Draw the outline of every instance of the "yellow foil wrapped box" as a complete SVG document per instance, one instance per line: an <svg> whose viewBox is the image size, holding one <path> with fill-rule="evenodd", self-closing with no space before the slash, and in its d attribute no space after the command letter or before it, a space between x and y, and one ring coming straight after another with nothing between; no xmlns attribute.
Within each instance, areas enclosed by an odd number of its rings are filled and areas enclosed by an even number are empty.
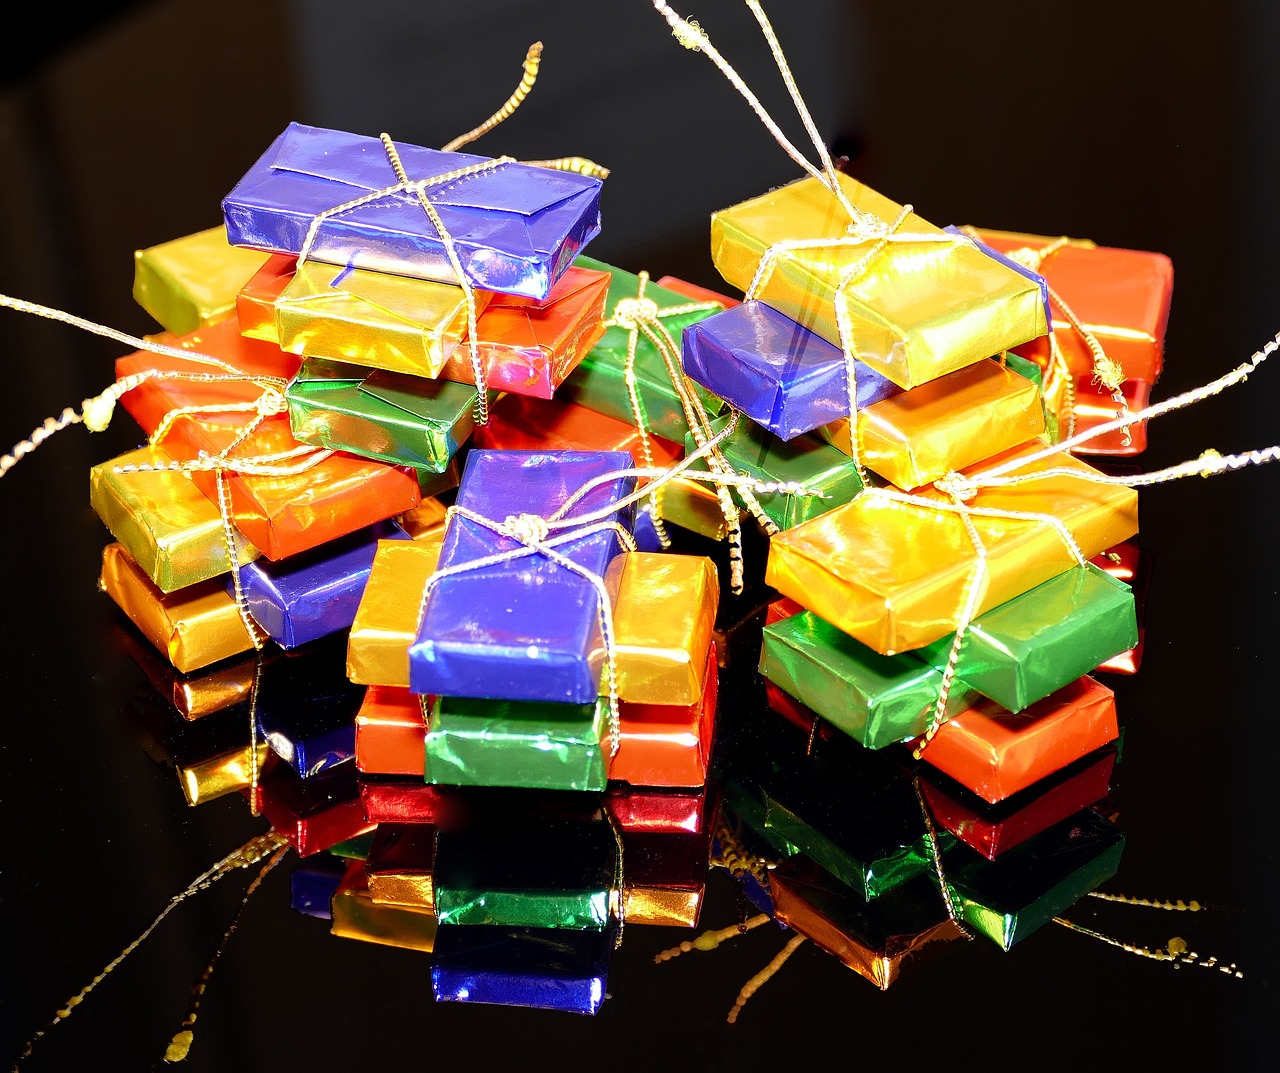
<svg viewBox="0 0 1280 1073"><path fill-rule="evenodd" d="M246 789L250 786L254 762L250 750L247 746L178 768L179 777L188 806L195 806L228 794ZM270 746L265 742L260 742L257 747L256 763L259 771L266 762L270 753Z"/></svg>
<svg viewBox="0 0 1280 1073"><path fill-rule="evenodd" d="M618 697L628 703L691 706L701 700L719 595L719 582L714 564L705 556L634 552L621 555L612 560L605 576L605 584L614 595L613 625Z"/></svg>
<svg viewBox="0 0 1280 1073"><path fill-rule="evenodd" d="M188 334L228 315L235 309L237 293L265 263L269 253L230 246L222 225L135 252L134 300L167 330L176 334Z"/></svg>
<svg viewBox="0 0 1280 1073"><path fill-rule="evenodd" d="M771 538L765 582L883 655L920 648L955 630L978 555L960 514L865 493L848 504ZM979 489L966 506L1051 516L1061 520L1087 560L1137 533L1137 491L1062 475L1009 486ZM969 519L985 546L987 579L974 617L1011 599L1075 565L1074 558L1054 526L1046 520L997 518L972 515ZM1096 474L1091 467L1068 454L1057 452L1018 473L1062 469ZM971 475L1045 448L1035 441L968 468ZM921 497L946 502L940 491L928 491Z"/></svg>
<svg viewBox="0 0 1280 1073"><path fill-rule="evenodd" d="M347 658L347 675L356 684L409 687L409 649L416 636L423 591L428 578L436 571L444 530L438 530L419 541L379 540L372 568L349 635Z"/></svg>
<svg viewBox="0 0 1280 1073"><path fill-rule="evenodd" d="M126 549L136 564L162 592L169 593L230 572L223 522L217 506L199 490L189 476L181 471L117 473L120 466L159 466L171 464L172 458L159 447L141 447L90 469L90 504L114 537ZM257 559L260 553L238 531L232 530L240 566Z"/></svg>
<svg viewBox="0 0 1280 1073"><path fill-rule="evenodd" d="M343 361L377 369L435 378L467 333L467 310L464 291L458 286L309 261L300 266L275 302L276 326L279 346L286 352ZM475 291L477 312L484 310L491 296L489 292Z"/></svg>
<svg viewBox="0 0 1280 1073"><path fill-rule="evenodd" d="M181 672L186 673L253 649L253 643L232 598L218 579L211 579L170 594L163 593L149 580L120 544L112 543L104 549L100 588L108 594L144 635Z"/></svg>
<svg viewBox="0 0 1280 1073"><path fill-rule="evenodd" d="M965 237L949 234L911 212L870 262L845 285L857 358L901 387L910 388L1048 333L1043 297L1036 283L981 251ZM735 287L747 291L767 250L782 243L757 297L839 347L841 343L835 315L835 294L846 274L870 254L880 239L875 232L860 241L848 229L850 218L830 189L816 179L807 177L712 215L712 259L723 277ZM897 219L903 207L844 174L837 176L854 208L890 225Z"/></svg>
<svg viewBox="0 0 1280 1073"><path fill-rule="evenodd" d="M627 885L624 892L624 918L627 924L635 924L682 927L695 927L699 919L705 888L686 889Z"/></svg>

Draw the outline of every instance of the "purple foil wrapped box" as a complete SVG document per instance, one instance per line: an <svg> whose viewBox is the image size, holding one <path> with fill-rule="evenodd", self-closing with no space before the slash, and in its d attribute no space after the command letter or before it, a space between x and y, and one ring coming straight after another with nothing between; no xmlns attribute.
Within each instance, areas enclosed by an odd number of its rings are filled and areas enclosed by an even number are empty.
<svg viewBox="0 0 1280 1073"><path fill-rule="evenodd" d="M968 238L976 247L988 256L1016 272L1028 280L1037 284L1041 292L1045 311L1045 322L1049 325L1053 325L1053 320L1047 281L1043 276L1005 254L998 251L967 232L963 227L951 225L942 229L948 233Z"/></svg>
<svg viewBox="0 0 1280 1073"><path fill-rule="evenodd" d="M240 580L251 618L281 647L289 649L351 627L370 574L379 539L409 539L408 535L395 521L387 520L301 554L274 561L263 559L240 568ZM227 589L233 592L230 578Z"/></svg>
<svg viewBox="0 0 1280 1073"><path fill-rule="evenodd" d="M507 562L463 571L441 579L431 590L415 643L410 648L410 688L415 694L584 704L596 702L604 659L597 590L589 579L539 554L527 554ZM589 480L635 466L630 453L586 451L514 451L473 449L468 457L455 503L497 523L518 513L549 517ZM522 547L519 543L457 514L448 522L439 563L440 571ZM562 543L554 550L592 574L601 577L621 546L615 532L604 531ZM579 517L609 506L635 489L634 477L609 479L581 498L570 512ZM629 505L609 516L630 532L633 509Z"/></svg>
<svg viewBox="0 0 1280 1073"><path fill-rule="evenodd" d="M849 415L845 356L843 351L761 301L749 300L685 328L682 338L682 365L687 376L743 412L749 418L785 441ZM892 382L859 362L855 364L858 407L863 408L899 392Z"/></svg>
<svg viewBox="0 0 1280 1073"><path fill-rule="evenodd" d="M424 189L453 241L466 276L477 288L541 299L600 228L599 199L601 179L513 162ZM350 201L397 184L397 177L380 139L292 122L221 202L231 245L299 255L314 218ZM319 227L308 257L327 262L392 274L457 283L442 241L414 192L399 192L329 217ZM418 181L486 162L491 158L396 143L408 178Z"/></svg>

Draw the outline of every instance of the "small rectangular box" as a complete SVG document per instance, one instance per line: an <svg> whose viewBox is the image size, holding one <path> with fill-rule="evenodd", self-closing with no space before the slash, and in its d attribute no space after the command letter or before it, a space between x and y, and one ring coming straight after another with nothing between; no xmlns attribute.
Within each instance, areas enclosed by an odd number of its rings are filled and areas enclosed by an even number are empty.
<svg viewBox="0 0 1280 1073"><path fill-rule="evenodd" d="M232 313L235 309L237 292L267 261L267 254L230 246L224 226L220 225L134 252L134 300L168 331L180 334L195 331Z"/></svg>

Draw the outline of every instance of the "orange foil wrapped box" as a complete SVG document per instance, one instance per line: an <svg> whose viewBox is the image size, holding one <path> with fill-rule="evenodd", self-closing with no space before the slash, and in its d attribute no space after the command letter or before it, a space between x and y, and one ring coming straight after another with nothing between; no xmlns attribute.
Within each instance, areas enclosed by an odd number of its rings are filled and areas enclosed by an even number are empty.
<svg viewBox="0 0 1280 1073"><path fill-rule="evenodd" d="M355 720L355 762L359 771L366 773L423 777L425 770L425 746L426 724L420 697L404 687L369 686Z"/></svg>
<svg viewBox="0 0 1280 1073"><path fill-rule="evenodd" d="M275 303L294 274L298 258L291 255L273 254L237 293L235 306L241 334L247 337L278 344L279 336L275 313Z"/></svg>

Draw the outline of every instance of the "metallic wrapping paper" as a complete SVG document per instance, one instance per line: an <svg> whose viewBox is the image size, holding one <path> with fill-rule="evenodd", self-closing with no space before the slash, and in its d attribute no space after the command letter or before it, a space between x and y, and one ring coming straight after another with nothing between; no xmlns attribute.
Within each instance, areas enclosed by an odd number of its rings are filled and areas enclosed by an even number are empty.
<svg viewBox="0 0 1280 1073"><path fill-rule="evenodd" d="M378 903L414 906L434 911L434 890L433 875L435 852L435 829L431 825L419 824L404 825L380 824L374 835L366 862L365 873L370 897Z"/></svg>
<svg viewBox="0 0 1280 1073"><path fill-rule="evenodd" d="M765 582L884 655L925 646L953 631L961 612L965 588L977 555L960 515L863 494L844 506L771 538ZM1087 559L1137 533L1137 491L1055 475L1014 486L979 489L969 506L1051 515L1066 525ZM1053 526L1045 522L974 516L970 520L986 548L987 585L975 613L982 614L1070 568L1076 562ZM1061 468L1095 472L1084 463L1065 454L1052 455L1021 473ZM1043 447L1035 442L970 468L975 473ZM940 497L940 493L925 492L925 498Z"/></svg>
<svg viewBox="0 0 1280 1073"><path fill-rule="evenodd" d="M719 541L727 537L727 529L720 502L712 486L683 476L678 476L665 483L657 500L657 513L665 521L712 540Z"/></svg>
<svg viewBox="0 0 1280 1073"><path fill-rule="evenodd" d="M409 538L395 521L387 520L296 556L274 562L260 560L240 569L240 582L251 618L282 648L291 649L351 627L370 574L379 541Z"/></svg>
<svg viewBox="0 0 1280 1073"><path fill-rule="evenodd" d="M420 775L413 778L362 775L359 780L359 792L367 820L373 824L438 824L448 819L453 813L455 796L449 790L425 784Z"/></svg>
<svg viewBox="0 0 1280 1073"><path fill-rule="evenodd" d="M954 225L949 225L942 229L949 234L958 235L968 238L981 252L1021 275L1039 288L1044 309L1046 325L1053 323L1048 284L1042 275L985 242L979 237L974 236L978 233L973 229L969 229L970 233L966 235L964 228Z"/></svg>
<svg viewBox="0 0 1280 1073"><path fill-rule="evenodd" d="M923 753L923 759L992 804L1005 799L1106 744L1115 741L1119 734L1114 693L1093 679L1085 676L1015 715L985 700L946 722Z"/></svg>
<svg viewBox="0 0 1280 1073"><path fill-rule="evenodd" d="M1144 624L1146 600L1149 589L1152 567L1150 557L1133 542L1124 542L1094 558L1091 562L1131 588L1133 592L1137 619L1137 641L1134 646L1099 665L1095 671L1129 675L1136 674L1140 666L1145 645L1145 631Z"/></svg>
<svg viewBox="0 0 1280 1073"><path fill-rule="evenodd" d="M853 499L862 488L856 469L847 454L815 435L803 434L786 441L751 422L740 421L738 428L721 444L726 460L739 472L767 481L796 482L821 495L802 496L776 492L755 496L764 511L781 529L791 528ZM693 450L692 436L686 439L686 451ZM718 430L722 425L715 423L713 428Z"/></svg>
<svg viewBox="0 0 1280 1073"><path fill-rule="evenodd" d="M965 684L1010 711L1019 712L1137 644L1137 627L1134 597L1130 589L1095 566L1074 567L975 619L968 628L955 673ZM945 667L952 643L951 635L913 653L941 672Z"/></svg>
<svg viewBox="0 0 1280 1073"><path fill-rule="evenodd" d="M934 878L921 876L885 896L869 902L806 859L799 858L782 864L770 872L770 887L776 901L776 920L806 937L883 991L899 977L906 963L931 944L963 938L965 933L945 915Z"/></svg>
<svg viewBox="0 0 1280 1073"><path fill-rule="evenodd" d="M291 875L291 908L302 914L327 920L332 920L331 902L339 887L346 868L346 863L335 857L324 855L301 861L295 867Z"/></svg>
<svg viewBox="0 0 1280 1073"><path fill-rule="evenodd" d="M639 704L690 706L701 700L719 599L719 581L715 564L705 556L663 553L631 552L617 556L610 564L604 580L613 596L613 625L618 699Z"/></svg>
<svg viewBox="0 0 1280 1073"><path fill-rule="evenodd" d="M250 752L250 746L245 747L187 764L179 764L177 768L180 782L187 804L194 807L229 793L243 791L251 785L252 768L253 762ZM258 745L256 761L259 767L266 761L270 748L265 742Z"/></svg>
<svg viewBox="0 0 1280 1073"><path fill-rule="evenodd" d="M901 489L915 489L1040 436L1046 431L1040 392L1032 382L990 359L985 359L867 407L858 414L860 457L866 467Z"/></svg>
<svg viewBox="0 0 1280 1073"><path fill-rule="evenodd" d="M1121 408L1109 392L1088 378L1077 379L1074 410L1076 434L1088 431L1121 415ZM1123 429L1118 429L1084 442L1073 450L1080 454L1127 457L1142 453L1147 447L1147 421L1142 420L1129 423L1129 435L1127 444ZM1141 380L1131 379L1122 382L1119 389L1124 400L1124 408L1131 412L1138 412L1149 406L1152 383Z"/></svg>
<svg viewBox="0 0 1280 1073"><path fill-rule="evenodd" d="M258 784L258 807L272 828L285 838L298 855L305 857L330 849L338 844L371 832L376 825L366 819L354 765L350 764L339 765L304 780L273 753L261 771Z"/></svg>
<svg viewBox="0 0 1280 1073"><path fill-rule="evenodd" d="M283 351L425 378L435 378L468 332L466 296L461 286L309 261L297 268L274 302L276 337ZM488 291L474 292L478 314L484 310L491 298Z"/></svg>
<svg viewBox="0 0 1280 1073"><path fill-rule="evenodd" d="M420 698L405 687L368 686L364 700L355 718L355 758L357 767L362 773L419 776L425 771L425 744L426 724Z"/></svg>
<svg viewBox="0 0 1280 1073"><path fill-rule="evenodd" d="M1170 259L1161 253L1100 246L1077 239L1047 257L1039 270L1053 289L1102 346L1107 355L1121 366L1127 378L1154 383L1161 373L1164 339L1170 310L1174 271ZM1074 376L1087 379L1093 374L1093 357L1086 343L1072 327L1062 310L1053 302L1052 330ZM1039 250L1058 240L1054 237L979 229L981 240L1004 254L1017 249ZM1045 367L1049 359L1049 343L1046 337L1018 348L1020 352Z"/></svg>
<svg viewBox="0 0 1280 1073"><path fill-rule="evenodd" d="M686 790L682 792L666 788L639 788L611 782L605 800L605 807L614 824L622 833L643 832L659 834L708 833L716 799L706 786Z"/></svg>
<svg viewBox="0 0 1280 1073"><path fill-rule="evenodd" d="M397 517L399 525L413 540L433 542L438 546L442 542L447 515L447 506L435 497L427 497L417 506Z"/></svg>
<svg viewBox="0 0 1280 1073"><path fill-rule="evenodd" d="M291 431L298 441L434 473L443 473L474 427L475 388L460 384L395 373L373 372L366 368L318 358L308 358L286 390Z"/></svg>
<svg viewBox="0 0 1280 1073"><path fill-rule="evenodd" d="M435 540L379 541L368 580L352 624L348 642L347 673L353 682L368 685L408 688L410 678L409 649L416 635L422 596L427 580L436 570L441 550L441 544Z"/></svg>
<svg viewBox="0 0 1280 1073"><path fill-rule="evenodd" d="M575 367L579 365L604 332L604 308L610 285L609 273L571 266L558 280L545 300L495 294L477 323L477 346L486 385L494 390L549 400ZM461 346L446 360L440 375L445 378L474 385L469 346Z"/></svg>
<svg viewBox="0 0 1280 1073"><path fill-rule="evenodd" d="M600 229L599 197L602 181L582 174L511 163L425 189L451 238L465 274L476 288L543 299L579 251ZM298 255L315 218L357 197L395 185L398 179L380 139L291 122L222 202L228 235L231 244ZM415 194L401 192L327 218L317 229L310 257L330 263L450 283L457 282L442 241ZM409 178L418 181L486 162L488 158L400 144L396 145Z"/></svg>
<svg viewBox="0 0 1280 1073"><path fill-rule="evenodd" d="M625 364L629 331L612 324L556 392L556 399L580 404L631 425L635 423L625 376ZM650 433L680 444L688 428L684 412L665 363L657 348L641 332L638 336L634 367L637 393ZM611 281L605 313L606 321L611 320L620 301L638 296L640 279L631 273L585 256L576 261L577 266L610 273ZM716 313L718 309L710 307L659 318L664 329L679 346L682 329ZM658 310L689 305L690 299L650 283L645 287L644 296L654 302ZM723 402L695 384L691 386L713 417L724 409Z"/></svg>
<svg viewBox="0 0 1280 1073"><path fill-rule="evenodd" d="M422 907L376 903L370 894L364 872L364 861L351 861L331 901L331 933L336 936L429 953L433 950L437 929L436 919L431 911Z"/></svg>
<svg viewBox="0 0 1280 1073"><path fill-rule="evenodd" d="M281 293L292 278L297 266L297 258L287 255L276 254L269 256L264 264L236 294L235 308L241 334L246 337L279 344L279 335L276 323L275 304Z"/></svg>
<svg viewBox="0 0 1280 1073"><path fill-rule="evenodd" d="M682 364L687 376L742 411L748 418L786 441L849 415L846 360L842 350L762 301L749 300L688 327L682 338ZM898 388L892 381L859 362L854 364L859 409L898 393Z"/></svg>
<svg viewBox="0 0 1280 1073"><path fill-rule="evenodd" d="M456 697L437 697L433 703L425 744L425 775L427 782L438 785L530 788L534 789L603 792L608 777L604 743L608 736L608 706L604 699L585 705L532 701L479 700Z"/></svg>
<svg viewBox="0 0 1280 1073"><path fill-rule="evenodd" d="M213 579L166 595L156 588L120 545L112 543L105 548L99 585L148 639L178 671L185 674L253 649L253 643L235 605L220 581Z"/></svg>
<svg viewBox="0 0 1280 1073"><path fill-rule="evenodd" d="M197 720L243 703L249 699L257 672L258 658L253 654L221 663L214 667L191 674L182 674L145 639L137 631L120 629L119 633L122 644L159 694L186 720Z"/></svg>
<svg viewBox="0 0 1280 1073"><path fill-rule="evenodd" d="M1106 746L995 806L990 805L959 784L938 773L925 769L921 774L921 790L934 822L991 861L1037 834L1104 799L1110 791L1117 754L1116 746Z"/></svg>
<svg viewBox="0 0 1280 1073"><path fill-rule="evenodd" d="M740 299L730 297L714 290L686 281L675 276L665 275L656 280L657 285L675 293L682 295L689 301L700 302L716 302L726 309L741 304Z"/></svg>
<svg viewBox="0 0 1280 1073"><path fill-rule="evenodd" d="M169 593L227 573L230 569L222 520L216 504L205 496L186 473L178 472L114 473L117 468L130 465L164 466L173 460L159 447L141 447L90 469L90 504L116 540L127 550L137 565L162 592ZM240 533L233 533L239 563L242 567L260 554Z"/></svg>
<svg viewBox="0 0 1280 1073"><path fill-rule="evenodd" d="M938 235L939 242L889 242L865 271L846 287L857 358L906 389L1048 333L1041 290L1033 280L992 258L962 236L951 236L912 213L905 218L898 233ZM828 188L808 177L712 215L712 259L723 277L738 289L747 289L766 250L780 242L846 239L849 220ZM865 242L825 248L809 246L782 252L758 298L838 346L833 297L842 277L869 253L879 239L869 236ZM903 208L846 175L839 176L842 189L857 209L891 223Z"/></svg>
<svg viewBox="0 0 1280 1073"><path fill-rule="evenodd" d="M268 257L264 253L232 247L228 242L224 227L219 226L134 252L133 296L135 301L168 331L180 334L191 332L230 314L235 309L237 292L261 267Z"/></svg>
<svg viewBox="0 0 1280 1073"><path fill-rule="evenodd" d="M762 675L855 740L874 750L923 733L942 687L942 673L908 653L884 657L810 612L805 612L765 626L759 669ZM949 699L949 710L954 714L964 710L973 696L958 680Z"/></svg>
<svg viewBox="0 0 1280 1073"><path fill-rule="evenodd" d="M699 921L702 906L705 896L705 883L694 889L684 889L676 887L663 887L654 885L626 886L623 897L623 912L626 924L651 925L673 927L696 927Z"/></svg>
<svg viewBox="0 0 1280 1073"><path fill-rule="evenodd" d="M410 655L410 688L417 693L439 696L595 704L604 658L598 591L588 578L539 554L455 573L437 583L431 590ZM633 460L623 452L515 451L472 450L468 456L456 504L499 523L510 516L527 513L545 517L555 512L587 481L631 468ZM439 562L440 571L521 548L517 542L456 514L448 524ZM607 530L561 543L555 550L591 574L601 578L620 546L616 534ZM574 517L607 508L634 489L635 477L620 475L595 487L578 501L571 513ZM607 515L629 531L633 512L629 506Z"/></svg>
<svg viewBox="0 0 1280 1073"><path fill-rule="evenodd" d="M1116 874L1124 846L1124 837L1115 825L1088 809L1028 840L993 862L966 848L963 861L952 858L946 873L959 918L1006 951Z"/></svg>
<svg viewBox="0 0 1280 1073"><path fill-rule="evenodd" d="M620 706L620 739L618 752L609 763L609 778L636 787L672 787L685 788L703 786L707 779L716 718L719 673L713 644L707 651L700 699L691 705L645 704L622 702Z"/></svg>
<svg viewBox="0 0 1280 1073"><path fill-rule="evenodd" d="M411 508L421 501L421 492L414 471L338 453L300 473L289 476L227 474L234 526L268 558L278 559L304 551ZM200 383L170 379L151 379L124 395L121 403L145 431L152 433L168 413L179 408L256 402L262 390L251 382L223 381ZM247 373L291 378L297 372L297 359L268 343L240 336L235 318L228 318L198 333L177 337L160 336L161 342L211 355ZM242 413L192 414L175 422L161 446L179 462L207 453L219 454L239 438L250 417ZM249 458L289 451L299 447L284 414L265 418L236 451L236 457ZM211 367L140 351L116 361L117 378L152 369L207 375ZM191 476L200 491L216 502L215 474L202 471Z"/></svg>
<svg viewBox="0 0 1280 1073"><path fill-rule="evenodd" d="M431 966L433 995L437 1001L479 1003L553 1010L591 1015L597 1012L605 996L608 970L616 940L616 932L570 932L559 929L474 926L464 927L444 924L440 927Z"/></svg>

